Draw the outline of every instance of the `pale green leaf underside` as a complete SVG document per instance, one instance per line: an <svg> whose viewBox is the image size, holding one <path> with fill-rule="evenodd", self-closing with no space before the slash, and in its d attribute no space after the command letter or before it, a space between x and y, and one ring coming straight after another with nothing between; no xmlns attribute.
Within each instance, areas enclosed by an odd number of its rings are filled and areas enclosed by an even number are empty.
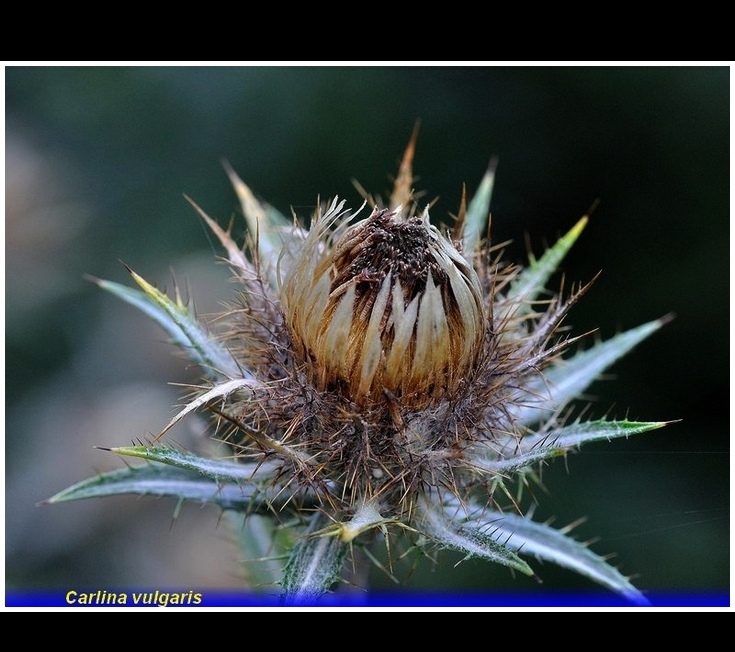
<svg viewBox="0 0 735 652"><path fill-rule="evenodd" d="M312 516L305 535L294 546L284 570L283 582L284 603L288 605L310 604L315 602L332 588L334 584L340 581L345 560L350 546L336 536L327 536L315 534L332 523L322 512L316 512Z"/></svg>
<svg viewBox="0 0 735 652"><path fill-rule="evenodd" d="M313 492L307 489L290 489L286 486L290 477L287 473L280 479L281 465L270 461L263 462L238 463L226 460L208 459L195 454L163 446L132 446L105 449L123 456L145 459L149 464L122 469L98 475L80 482L58 493L45 502L54 503L116 495L130 494L164 496L219 505L223 509L252 510L278 508L291 500L296 500L303 504L311 504L316 500Z"/></svg>
<svg viewBox="0 0 735 652"><path fill-rule="evenodd" d="M418 504L423 532L435 541L447 548L464 553L469 557L479 557L491 562L512 568L526 575L533 576L533 571L529 565L518 556L515 551L497 541L471 524L464 525L456 518L456 514L449 514L439 506L434 504L427 498L423 498Z"/></svg>
<svg viewBox="0 0 735 652"><path fill-rule="evenodd" d="M636 605L648 605L649 601L628 579L602 557L594 553L585 545L574 540L562 531L515 514L505 514L489 510L481 511L481 519L473 519L475 526L485 531L494 539L510 549L569 569L617 593Z"/></svg>
<svg viewBox="0 0 735 652"><path fill-rule="evenodd" d="M617 335L605 341L598 342L589 349L578 353L567 359L557 361L545 370L535 381L523 387L526 397L518 396L518 406L508 412L513 420L525 426L530 426L556 413L571 401L578 397L610 366L629 352L637 345L656 331L665 323L665 318L646 323Z"/></svg>
<svg viewBox="0 0 735 652"><path fill-rule="evenodd" d="M191 471L160 464L147 464L137 467L129 467L106 473L84 480L56 494L46 501L50 504L77 500L127 494L167 497L217 505L224 509L252 509L264 502L266 498L254 484L220 484Z"/></svg>
<svg viewBox="0 0 735 652"><path fill-rule="evenodd" d="M666 422L638 422L598 420L581 423L574 423L555 430L550 434L526 436L518 442L512 444L513 448L507 451L508 458L494 459L488 456L502 455L503 451L491 450L477 446L475 454L468 459L468 465L472 468L483 472L500 475L510 475L537 463L557 457L588 443L598 441L609 441L616 438L626 437L666 426Z"/></svg>
<svg viewBox="0 0 735 652"><path fill-rule="evenodd" d="M175 303L164 294L133 273L135 279L144 290L136 290L111 281L101 280L96 281L99 286L140 310L161 326L175 344L187 353L192 361L199 365L206 374L215 378L221 377L234 378L245 375L228 351L222 347L191 313L186 306L179 302Z"/></svg>
<svg viewBox="0 0 735 652"><path fill-rule="evenodd" d="M443 505L445 522L459 523L463 532L481 534L506 550L506 555L519 554L550 562L573 571L620 595L635 605L648 605L649 601L621 572L586 546L567 535L570 528L559 530L543 523L536 523L529 518L515 514L499 512L470 504L461 504L454 498L445 495Z"/></svg>

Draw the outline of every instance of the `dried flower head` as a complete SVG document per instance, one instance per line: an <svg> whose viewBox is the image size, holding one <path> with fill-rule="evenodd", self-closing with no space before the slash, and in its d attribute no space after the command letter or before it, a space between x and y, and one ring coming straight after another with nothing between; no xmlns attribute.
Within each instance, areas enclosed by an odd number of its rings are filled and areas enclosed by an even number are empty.
<svg viewBox="0 0 735 652"><path fill-rule="evenodd" d="M385 404L391 400L406 407L421 408L456 395L477 363L485 330L482 289L474 268L439 230L430 224L428 209L418 218L401 209L375 208L369 217L351 226L338 205L316 220L292 264L280 290L285 318L296 355L306 364L312 382L320 391L338 391L357 404Z"/></svg>
<svg viewBox="0 0 735 652"><path fill-rule="evenodd" d="M396 527L411 533L418 545L432 544L491 560L534 577L533 569L520 555L557 562L639 603L646 600L621 572L563 531L533 521L511 497L510 483L530 483L537 467L588 442L644 432L665 423L571 419L573 403L599 374L660 326L664 320L654 321L573 353L570 348L577 340L559 330L564 317L591 284L572 289L568 296L543 296L545 285L586 224L586 216L541 257L525 268L507 263L486 235L494 166L489 169L470 204L463 199L451 228L433 226L428 207L418 207L413 189L414 132L387 205L367 195L362 209L351 213L338 198L317 207L308 227L296 217L290 221L262 201L228 168L251 233L244 247L194 204L222 244L240 287L239 298L205 328L178 296L173 301L133 272L140 292L104 280L97 283L154 317L202 368L205 380L157 439L148 445L113 449L119 454L146 458L156 463L91 479L53 497L55 501L126 491L137 482L139 491L215 503L230 512L273 518L275 525L270 546L287 560L276 578L289 602L320 597L343 578L346 554L382 538L387 545ZM160 437L184 416L200 408L214 415L216 439L224 444L226 455L217 459L163 445ZM298 535L285 541L277 533L285 529Z"/></svg>

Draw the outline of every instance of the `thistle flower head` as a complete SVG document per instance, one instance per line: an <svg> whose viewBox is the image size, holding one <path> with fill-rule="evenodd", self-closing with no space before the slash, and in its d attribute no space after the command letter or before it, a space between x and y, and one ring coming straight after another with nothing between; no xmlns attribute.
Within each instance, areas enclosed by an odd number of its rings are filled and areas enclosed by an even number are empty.
<svg viewBox="0 0 735 652"><path fill-rule="evenodd" d="M215 438L225 444L228 460L167 448L158 438L149 445L114 449L120 454L142 457L157 463L79 484L51 499L57 501L130 489L132 474L142 493L157 493L215 503L232 512L267 515L301 534L287 550L279 582L290 600L317 597L341 579L346 552L372 543L374 533L388 541L393 525L416 534L416 540L488 559L534 577L535 572L521 555L552 561L571 568L639 603L645 599L623 574L564 531L533 521L510 495L509 483L527 484L539 466L588 442L646 432L665 423L570 419L570 407L595 378L664 322L658 319L576 352L559 325L590 284L574 288L565 296L542 295L548 281L588 221L584 217L540 258L525 268L507 263L486 236L494 169L491 165L471 203L462 199L452 230L436 227L414 200L412 168L415 134L406 151L388 205L369 198L369 215L349 211L338 198L316 208L308 229L300 219L290 221L262 201L228 168L251 234L244 247L195 205L221 242L240 287L239 298L206 328L177 296L174 301L135 274L140 292L102 280L99 284L154 317L203 369L204 382L160 435L194 410L207 410L214 416Z"/></svg>
<svg viewBox="0 0 735 652"><path fill-rule="evenodd" d="M341 211L342 204L335 205L322 216L317 216L285 279L281 293L285 318L296 354L306 365L312 382L321 391L338 391L359 405L388 403L414 408L425 407L457 395L477 363L485 328L482 291L476 272L451 241L429 222L428 209L420 216L410 216L400 209L374 208L370 216L352 225Z"/></svg>

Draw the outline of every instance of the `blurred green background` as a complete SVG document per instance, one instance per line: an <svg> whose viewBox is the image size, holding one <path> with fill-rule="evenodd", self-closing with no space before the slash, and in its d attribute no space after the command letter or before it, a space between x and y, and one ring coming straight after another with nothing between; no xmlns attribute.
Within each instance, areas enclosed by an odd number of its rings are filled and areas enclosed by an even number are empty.
<svg viewBox="0 0 735 652"><path fill-rule="evenodd" d="M173 501L126 497L47 507L36 503L93 473L121 467L120 459L93 447L123 445L159 430L172 414L183 384L196 378L153 323L83 279L87 274L128 284L122 261L159 286L171 287L173 277L189 291L200 313L209 313L234 294L226 268L212 263L219 251L182 195L187 193L223 225L239 211L221 163L224 158L260 196L283 211L308 216L317 199L339 195L356 207L361 201L352 181L384 197L415 122L421 120L415 169L426 199L440 198L431 215L442 218L457 209L463 182L474 192L492 155L500 158L492 207L494 241L512 240L507 256L519 262L565 233L596 199L601 201L580 241L564 263L567 284L603 274L568 318L578 333L597 327L603 337L672 312L676 319L613 368L613 380L594 385L593 415L682 421L631 440L591 446L544 471L548 495L539 495L538 518L554 516L559 526L586 516L576 533L580 539L600 538L593 550L611 554L642 590L693 594L729 591L729 67L712 67L13 67L6 67L6 588L241 587L242 571L215 509L186 504L175 519ZM536 564L543 586L474 560L455 567L451 564L412 572L407 586L420 590L573 590L589 587L586 581L553 566ZM187 426L194 437L207 426L192 418ZM393 586L380 572L375 574L376 587Z"/></svg>

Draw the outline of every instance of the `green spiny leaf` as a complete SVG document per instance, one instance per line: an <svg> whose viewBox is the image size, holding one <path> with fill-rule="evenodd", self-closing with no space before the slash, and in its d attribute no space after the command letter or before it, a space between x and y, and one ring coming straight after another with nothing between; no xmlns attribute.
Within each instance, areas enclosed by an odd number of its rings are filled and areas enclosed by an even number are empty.
<svg viewBox="0 0 735 652"><path fill-rule="evenodd" d="M487 531L489 536L517 552L551 562L574 571L615 592L636 605L646 605L650 604L646 597L622 574L602 557L594 553L584 544L576 541L567 535L567 531L555 529L546 524L534 522L529 518L509 513L503 513L477 508L478 516L472 519L477 528Z"/></svg>
<svg viewBox="0 0 735 652"><path fill-rule="evenodd" d="M427 498L423 498L418 504L423 531L429 537L447 548L462 552L471 557L480 557L492 562L515 569L526 575L533 576L534 573L530 566L517 555L514 550L488 535L473 523L469 522L461 525L456 513L452 513L444 506L435 504Z"/></svg>
<svg viewBox="0 0 735 652"><path fill-rule="evenodd" d="M264 494L253 484L221 484L202 477L199 473L160 464L149 464L136 467L129 467L106 473L84 480L56 494L44 502L51 504L84 499L130 494L149 496L163 496L218 505L223 509L251 510L267 503L268 496Z"/></svg>
<svg viewBox="0 0 735 652"><path fill-rule="evenodd" d="M145 459L152 462L157 462L196 472L218 483L228 482L239 483L246 483L266 478L278 472L279 466L271 463L242 463L225 460L215 460L202 457L192 453L164 446L133 446L111 448L110 451L120 455Z"/></svg>
<svg viewBox="0 0 735 652"><path fill-rule="evenodd" d="M597 441L608 441L616 438L625 437L663 427L668 422L638 422L599 420L583 423L574 423L555 430L551 433L525 436L520 442L514 439L507 459L502 458L503 451L493 448L492 459L486 457L488 451L477 446L476 454L468 459L470 467L483 472L500 475L510 475L537 463L557 457L577 448L584 444ZM499 455L500 459L493 459Z"/></svg>
<svg viewBox="0 0 735 652"><path fill-rule="evenodd" d="M524 425L531 425L557 412L570 401L580 396L595 379L614 363L670 320L666 317L646 323L617 335L608 340L596 343L590 349L582 351L567 359L558 360L533 382L523 388L528 397L518 403L523 406L511 411L511 418Z"/></svg>
<svg viewBox="0 0 735 652"><path fill-rule="evenodd" d="M323 596L341 579L343 566L350 546L336 536L316 535L331 522L322 512L315 512L312 516L305 535L294 546L284 570L283 584L284 594L284 603L288 605L313 604Z"/></svg>
<svg viewBox="0 0 735 652"><path fill-rule="evenodd" d="M271 590L282 582L287 550L293 546L292 533L290 529L282 527L271 518L255 514L244 514L240 512L228 511L223 516L236 538L242 555L242 563L248 585L255 589Z"/></svg>
<svg viewBox="0 0 735 652"><path fill-rule="evenodd" d="M493 159L482 179L479 187L469 204L466 215L463 233L463 251L469 254L475 252L482 238L485 237L488 224L490 206L497 164L497 160Z"/></svg>
<svg viewBox="0 0 735 652"><path fill-rule="evenodd" d="M578 238L588 221L588 216L583 216L576 224L537 260L531 255L530 263L511 284L507 297L503 301L500 307L507 306L504 312L499 310L498 317L502 320L511 317L515 318L530 313L533 309L533 302L544 289L549 279L557 270L561 262Z"/></svg>
<svg viewBox="0 0 735 652"><path fill-rule="evenodd" d="M281 250L283 233L292 229L294 225L273 207L258 200L250 189L227 163L225 168L237 195L250 232L253 239L257 244L257 251L260 264L264 265L268 280L272 289L277 289L278 285L277 281L276 266L272 262L277 260Z"/></svg>
<svg viewBox="0 0 735 652"><path fill-rule="evenodd" d="M110 292L143 312L161 326L172 339L175 344L187 352L191 359L201 367L205 373L215 378L220 377L232 378L243 377L247 373L240 369L228 351L222 347L191 313L179 298L174 302L138 275L131 271L134 279L142 289L142 292L110 281L95 279L98 286Z"/></svg>

